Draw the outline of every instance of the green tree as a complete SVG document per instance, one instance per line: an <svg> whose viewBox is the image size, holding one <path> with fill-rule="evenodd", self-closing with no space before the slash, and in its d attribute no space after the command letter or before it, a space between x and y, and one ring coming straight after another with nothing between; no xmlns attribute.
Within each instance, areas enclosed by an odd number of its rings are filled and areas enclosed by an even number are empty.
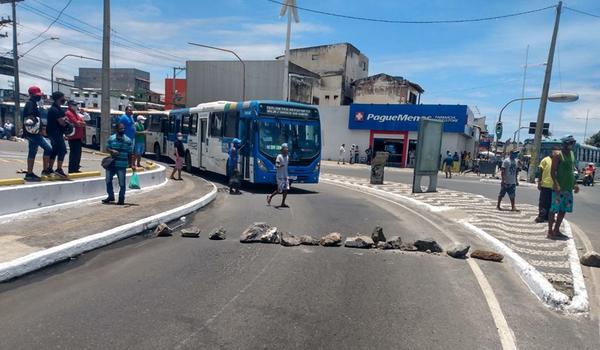
<svg viewBox="0 0 600 350"><path fill-rule="evenodd" d="M596 147L600 147L600 131L599 131L586 140L585 141L586 144L591 145Z"/></svg>

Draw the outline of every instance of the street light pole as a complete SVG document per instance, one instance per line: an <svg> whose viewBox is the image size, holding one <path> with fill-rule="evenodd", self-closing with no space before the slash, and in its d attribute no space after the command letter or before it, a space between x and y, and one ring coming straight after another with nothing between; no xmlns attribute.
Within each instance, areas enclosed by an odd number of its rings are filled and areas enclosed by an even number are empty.
<svg viewBox="0 0 600 350"><path fill-rule="evenodd" d="M91 60L101 62L101 60L99 59L84 56L72 54L66 54L60 59L55 63L52 65L51 70L51 90L54 90L54 70L57 65L61 62L68 57L78 57L76 58ZM59 90L58 87L57 90Z"/></svg>
<svg viewBox="0 0 600 350"><path fill-rule="evenodd" d="M547 62L545 76L543 86L541 99L537 118L535 135L531 158L531 169L537 169L538 161L538 154L541 147L541 142L546 109L548 97L555 50L559 26L562 7L562 1L559 1L556 10L556 16ZM535 171L531 171L529 175L529 181L534 184L535 181Z"/></svg>
<svg viewBox="0 0 600 350"><path fill-rule="evenodd" d="M232 54L241 62L242 66L242 100L245 101L246 99L246 71L245 62L241 59L237 53L231 50L212 46L200 44L196 43L188 42L188 44L195 46L212 49L220 51L227 52Z"/></svg>
<svg viewBox="0 0 600 350"><path fill-rule="evenodd" d="M172 91L172 102L171 100L172 109L176 109L175 100L176 102L176 82L177 70L181 71L185 71L187 69L183 67L173 67L173 72Z"/></svg>
<svg viewBox="0 0 600 350"><path fill-rule="evenodd" d="M581 117L574 118L577 119L584 119L585 121L584 134L583 143L585 143L587 136L588 123L589 119L593 119L592 120L596 119L600 119L600 117L589 117L589 110L588 108L585 118Z"/></svg>
<svg viewBox="0 0 600 350"><path fill-rule="evenodd" d="M30 52L42 44L48 41L53 40L59 40L59 38L57 37L49 37L51 38L46 38L46 39L39 42L28 50L23 54L18 57L21 58L22 58Z"/></svg>
<svg viewBox="0 0 600 350"><path fill-rule="evenodd" d="M20 94L19 71L18 61L19 59L18 51L17 30L16 5L16 1L23 1L21 0L12 0L12 12L13 42L13 56L14 78L14 109L15 113L14 115L14 119L16 130L16 136L22 128L22 121L20 109Z"/></svg>
<svg viewBox="0 0 600 350"><path fill-rule="evenodd" d="M520 140L517 140L517 136L518 132L520 135L520 130L529 128L527 127L522 127L522 126L520 127L514 132L513 139L517 144L518 146L520 142Z"/></svg>
<svg viewBox="0 0 600 350"><path fill-rule="evenodd" d="M523 99L525 96L526 79L528 64L528 59L529 45L528 43L526 50L525 64L524 67L523 78L522 91L521 98ZM519 130L521 129L522 121L523 104L524 100L521 100L520 107L518 123ZM518 134L517 144L519 144L520 140L520 131Z"/></svg>
<svg viewBox="0 0 600 350"><path fill-rule="evenodd" d="M110 0L104 0L103 7L103 34L102 57L102 73L101 88L102 92L101 105L101 122L100 145L101 151L106 152L106 143L111 134L110 94L110 14Z"/></svg>

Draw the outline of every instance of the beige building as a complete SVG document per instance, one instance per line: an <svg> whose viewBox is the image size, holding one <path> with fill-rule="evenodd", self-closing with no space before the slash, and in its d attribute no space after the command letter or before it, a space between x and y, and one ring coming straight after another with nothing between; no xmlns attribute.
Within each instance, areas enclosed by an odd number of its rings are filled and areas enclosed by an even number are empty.
<svg viewBox="0 0 600 350"><path fill-rule="evenodd" d="M321 77L313 91L313 104L332 106L347 105L353 103L352 84L356 80L368 77L368 66L369 62L367 57L351 44L347 43L336 44L294 49L290 49L290 62L317 74ZM283 60L283 56L277 58Z"/></svg>
<svg viewBox="0 0 600 350"><path fill-rule="evenodd" d="M421 95L424 91L419 85L401 77L391 76L384 73L356 80L352 83L353 87L353 99L354 103L375 104L419 104Z"/></svg>

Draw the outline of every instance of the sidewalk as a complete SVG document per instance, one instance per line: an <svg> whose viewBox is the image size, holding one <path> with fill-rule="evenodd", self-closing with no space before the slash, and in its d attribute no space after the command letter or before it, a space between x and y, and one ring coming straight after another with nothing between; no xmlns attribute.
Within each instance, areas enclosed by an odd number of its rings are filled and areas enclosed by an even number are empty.
<svg viewBox="0 0 600 350"><path fill-rule="evenodd" d="M505 249L508 254L515 256L517 261L513 266L536 295L545 302L559 308L566 308L572 304L577 304L579 313L583 307L580 303L582 297L587 310L587 296L577 252L573 238L566 241L557 241L546 239L547 225L533 223L539 208L530 205L520 204L520 212L497 211L495 202L482 196L470 193L441 189L434 193L413 194L410 185L386 181L384 185L371 185L367 179L328 174L321 174L321 180L369 191L375 190L423 207L435 212L443 212L451 209L460 211L462 214L453 213L456 221L464 224L465 228L484 237L496 249ZM536 276L543 277L549 284L550 288L544 288L545 281L535 280ZM571 235L569 223L563 226L563 230L567 235Z"/></svg>
<svg viewBox="0 0 600 350"><path fill-rule="evenodd" d="M13 220L3 224L0 233L0 265L15 259L78 239L90 236L123 225L138 221L154 215L163 213L174 208L182 206L199 199L213 190L213 185L197 177L184 175L185 181L170 181L159 187L146 191L142 190L135 193L126 193L126 206L108 205L97 202L85 205L73 206L54 211L48 211ZM119 191L117 186L114 191Z"/></svg>

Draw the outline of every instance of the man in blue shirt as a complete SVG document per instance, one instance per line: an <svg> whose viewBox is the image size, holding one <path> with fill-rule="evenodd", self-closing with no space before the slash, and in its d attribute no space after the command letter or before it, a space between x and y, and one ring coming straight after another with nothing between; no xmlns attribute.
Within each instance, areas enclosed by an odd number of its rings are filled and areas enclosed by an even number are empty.
<svg viewBox="0 0 600 350"><path fill-rule="evenodd" d="M106 185L108 197L101 202L107 204L115 201L114 191L112 182L115 175L117 175L120 189L119 192L118 205L123 205L124 203L126 188L126 170L129 165L133 166L130 155L131 155L133 145L133 141L125 133L125 126L120 122L117 126L117 132L110 137L107 141L106 148L113 158L113 162L110 168L106 169Z"/></svg>
<svg viewBox="0 0 600 350"><path fill-rule="evenodd" d="M130 105L125 108L125 114L118 118L118 123L122 123L125 128L125 134L131 141L135 140L136 131L135 130L135 121L133 115L133 109ZM135 158L135 154L133 152L133 145L130 154L131 158ZM132 162L133 164L133 159Z"/></svg>

